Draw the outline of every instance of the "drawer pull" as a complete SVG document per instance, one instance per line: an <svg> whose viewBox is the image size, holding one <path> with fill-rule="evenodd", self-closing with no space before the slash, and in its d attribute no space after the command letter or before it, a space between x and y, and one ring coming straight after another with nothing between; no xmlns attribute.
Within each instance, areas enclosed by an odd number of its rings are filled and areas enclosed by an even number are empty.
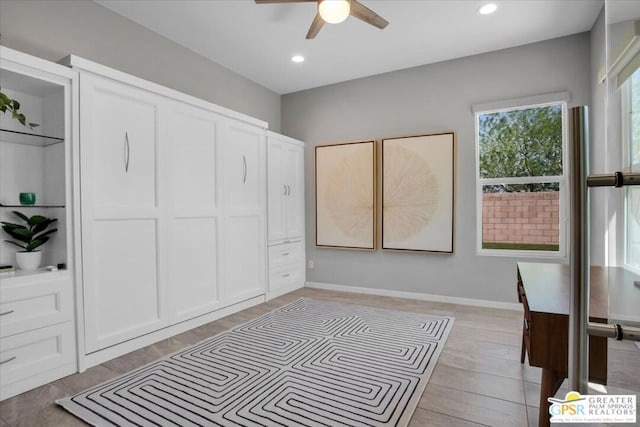
<svg viewBox="0 0 640 427"><path fill-rule="evenodd" d="M291 253L283 253L282 256L287 256Z"/></svg>
<svg viewBox="0 0 640 427"><path fill-rule="evenodd" d="M15 358L16 360L16 356L13 356L6 360L2 361L0 361L0 365L13 361Z"/></svg>
<svg viewBox="0 0 640 427"><path fill-rule="evenodd" d="M281 277L285 278L290 276L291 275L287 273L287 274L282 275Z"/></svg>
<svg viewBox="0 0 640 427"><path fill-rule="evenodd" d="M14 312L14 310L10 310L5 312L0 313L0 316L4 316L10 314Z"/></svg>

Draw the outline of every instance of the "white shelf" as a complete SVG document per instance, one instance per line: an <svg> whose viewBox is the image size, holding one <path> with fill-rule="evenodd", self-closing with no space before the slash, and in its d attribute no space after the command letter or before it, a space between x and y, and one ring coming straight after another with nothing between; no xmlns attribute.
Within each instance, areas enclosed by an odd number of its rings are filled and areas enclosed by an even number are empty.
<svg viewBox="0 0 640 427"><path fill-rule="evenodd" d="M67 269L54 271L50 271L44 268L39 268L41 269L30 271L20 270L16 269L15 275L11 276L0 276L0 286L7 286L26 282L30 282L35 279L50 280L66 277L70 275L70 271Z"/></svg>
<svg viewBox="0 0 640 427"><path fill-rule="evenodd" d="M34 146L45 147L64 142L64 138L44 135L30 132L26 132L8 129L0 129L0 141L7 143L30 145Z"/></svg>

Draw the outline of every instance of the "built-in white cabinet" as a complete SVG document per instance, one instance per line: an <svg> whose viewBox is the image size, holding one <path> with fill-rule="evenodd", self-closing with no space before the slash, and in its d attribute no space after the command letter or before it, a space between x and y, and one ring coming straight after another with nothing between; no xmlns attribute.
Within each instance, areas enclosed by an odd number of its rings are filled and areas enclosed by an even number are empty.
<svg viewBox="0 0 640 427"><path fill-rule="evenodd" d="M223 289L225 300L235 302L265 293L266 253L266 143L264 130L240 122L228 120L224 132L224 139L222 143L223 157L223 189L225 201L225 254L225 279Z"/></svg>
<svg viewBox="0 0 640 427"><path fill-rule="evenodd" d="M268 131L267 135L268 203L268 242L269 246L268 255L268 297L274 297L303 286L305 281L304 215L304 144L294 139Z"/></svg>
<svg viewBox="0 0 640 427"><path fill-rule="evenodd" d="M159 156L159 97L146 91L104 78L91 75L82 75L80 83L80 100L82 120L80 126L80 179L81 183L82 247L86 349L89 353L157 329L166 323L161 272L160 222L161 210L158 202L160 197Z"/></svg>
<svg viewBox="0 0 640 427"><path fill-rule="evenodd" d="M300 239L304 234L304 146L302 142L293 139L273 132L268 132L268 170L269 242L276 242L287 239Z"/></svg>
<svg viewBox="0 0 640 427"><path fill-rule="evenodd" d="M87 367L228 314L236 306L238 310L263 301L266 290L266 209L266 123L76 57L70 57L68 62L80 72L80 163L82 224L78 232L82 240L83 277L81 310L84 314L81 367Z"/></svg>
<svg viewBox="0 0 640 427"><path fill-rule="evenodd" d="M19 270L16 261L16 247L8 244L4 240L15 240L0 230L0 264L14 266L16 271L0 275L0 401L77 371L76 330L74 303L73 201L71 157L75 141L72 123L72 93L77 74L67 68L0 46L0 87L3 94L18 102L27 122L38 123L37 127L24 126L12 118L11 112L0 113L0 221L21 222L12 212L17 211L28 217L39 215L57 219L54 224L58 231L52 235L50 240L39 248L43 252L41 268L34 270ZM26 206L20 203L19 196L20 192L33 192L36 196L35 204Z"/></svg>
<svg viewBox="0 0 640 427"><path fill-rule="evenodd" d="M224 124L224 117L201 108L182 103L173 102L168 105L168 113L162 117L166 120L166 163L168 231L167 260L171 321L181 321L213 311L222 305L219 285L222 279L220 265L222 202L218 189L221 178L218 165L221 161L220 142Z"/></svg>

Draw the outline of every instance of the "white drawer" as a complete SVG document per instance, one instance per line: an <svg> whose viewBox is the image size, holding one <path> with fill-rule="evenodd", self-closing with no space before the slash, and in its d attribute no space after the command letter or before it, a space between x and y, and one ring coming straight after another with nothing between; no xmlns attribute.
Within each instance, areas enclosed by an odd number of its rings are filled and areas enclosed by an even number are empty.
<svg viewBox="0 0 640 427"><path fill-rule="evenodd" d="M281 288L287 287L299 283L304 282L304 265L301 263L277 269L270 270L269 275L269 291L272 292L276 291Z"/></svg>
<svg viewBox="0 0 640 427"><path fill-rule="evenodd" d="M73 314L72 282L70 278L56 280L38 281L12 284L0 287L0 337L6 337L23 332L72 320Z"/></svg>
<svg viewBox="0 0 640 427"><path fill-rule="evenodd" d="M39 376L48 371L54 370L66 364L72 364L76 361L75 344L75 333L72 321L23 333L0 339L0 387L4 390L7 385Z"/></svg>
<svg viewBox="0 0 640 427"><path fill-rule="evenodd" d="M304 257L304 247L302 241L299 241L291 243L269 246L269 270L276 269L288 265L298 264Z"/></svg>

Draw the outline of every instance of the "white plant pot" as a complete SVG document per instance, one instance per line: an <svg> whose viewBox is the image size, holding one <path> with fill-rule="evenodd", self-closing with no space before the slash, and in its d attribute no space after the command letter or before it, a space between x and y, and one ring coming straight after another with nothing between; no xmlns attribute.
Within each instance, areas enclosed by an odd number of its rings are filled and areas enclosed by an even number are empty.
<svg viewBox="0 0 640 427"><path fill-rule="evenodd" d="M23 251L21 252L16 252L16 262L19 269L24 270L36 270L40 265L42 258L42 251L35 251L29 252Z"/></svg>

